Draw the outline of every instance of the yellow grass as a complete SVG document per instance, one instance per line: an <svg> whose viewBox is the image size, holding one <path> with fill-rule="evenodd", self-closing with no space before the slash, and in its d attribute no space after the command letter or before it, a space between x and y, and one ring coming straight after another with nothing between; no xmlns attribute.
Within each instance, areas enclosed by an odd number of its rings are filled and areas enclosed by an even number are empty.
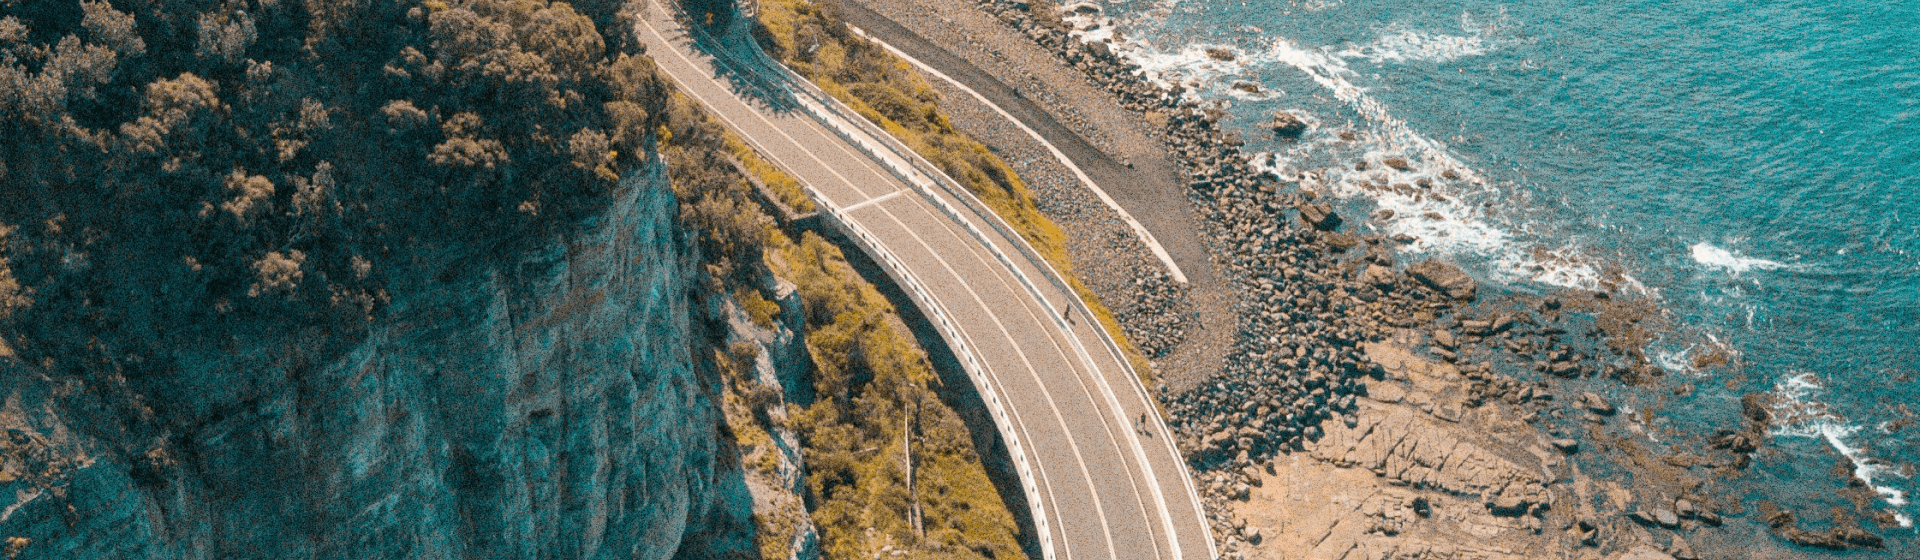
<svg viewBox="0 0 1920 560"><path fill-rule="evenodd" d="M813 510L807 512L820 532L824 557L834 559L872 558L886 547L907 551L913 558L998 559L1023 558L1014 518L991 481L962 419L939 398L940 378L891 303L849 265L838 247L809 232L796 240L774 226L748 199L747 181L726 165L714 165L718 153L731 153L769 187L798 184L763 161L693 106L676 97L666 130L677 134L662 150L682 205L682 222L697 230L713 291L731 292L756 324L768 326L794 320L757 290L737 282L761 269L794 284L800 297L815 398L811 404L789 403L782 424L799 435ZM778 467L769 435L752 413L774 398L745 372L755 354L747 344L713 356L730 384L725 406L746 466L762 471ZM756 515L760 551L768 557L784 557L793 526L785 509Z"/></svg>
<svg viewBox="0 0 1920 560"><path fill-rule="evenodd" d="M980 143L952 128L947 116L934 103L938 96L930 85L906 63L850 34L838 36L830 31L838 26L831 13L806 0L765 0L760 3L760 21L785 63L816 83L818 87L884 129L959 182L1010 225L1065 278L1084 303L1092 310L1145 384L1150 382L1150 364L1126 336L1111 312L1078 279L1065 248L1065 233L1035 207L1031 192L1011 167ZM796 49L804 32L807 45L819 45L810 50Z"/></svg>

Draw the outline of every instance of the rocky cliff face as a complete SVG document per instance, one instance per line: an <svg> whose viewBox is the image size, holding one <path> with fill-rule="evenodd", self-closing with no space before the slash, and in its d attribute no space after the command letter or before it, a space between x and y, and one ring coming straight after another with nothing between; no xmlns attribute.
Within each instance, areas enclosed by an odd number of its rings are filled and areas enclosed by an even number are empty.
<svg viewBox="0 0 1920 560"><path fill-rule="evenodd" d="M176 348L177 370L164 380L126 380L110 374L87 384L48 373L52 368L0 356L0 540L0 558L666 558L676 554L690 519L702 519L715 472L716 408L690 360L689 294L692 260L678 224L674 197L658 164L626 178L613 207L561 241L464 267L395 294L392 308L352 343L328 350L329 331L309 330L289 343L249 344L241 334L223 348Z"/></svg>

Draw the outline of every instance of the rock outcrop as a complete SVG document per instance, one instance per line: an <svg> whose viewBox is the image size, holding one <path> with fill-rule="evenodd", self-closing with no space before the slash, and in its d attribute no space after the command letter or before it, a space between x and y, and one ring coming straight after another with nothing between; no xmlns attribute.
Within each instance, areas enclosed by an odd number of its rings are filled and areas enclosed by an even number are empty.
<svg viewBox="0 0 1920 560"><path fill-rule="evenodd" d="M689 321L690 257L677 221L675 198L657 166L627 177L614 207L562 238L510 255L464 266L396 294L391 310L340 351L316 351L331 334L314 329L288 344L255 343L238 333L222 348L179 348L167 378L130 381L108 374L81 380L39 364L0 359L0 455L0 532L23 558L671 558L692 521L704 518L715 469L716 415L706 383L697 377L688 352L696 340Z"/></svg>
<svg viewBox="0 0 1920 560"><path fill-rule="evenodd" d="M1309 129L1309 124L1293 112L1281 111L1274 113L1273 118L1264 125L1277 137L1284 139L1297 139L1304 135Z"/></svg>
<svg viewBox="0 0 1920 560"><path fill-rule="evenodd" d="M1427 260L1408 267L1407 272L1415 278L1433 288L1447 293L1449 297L1460 300L1473 300L1477 291L1477 283L1463 271L1453 265L1437 260Z"/></svg>

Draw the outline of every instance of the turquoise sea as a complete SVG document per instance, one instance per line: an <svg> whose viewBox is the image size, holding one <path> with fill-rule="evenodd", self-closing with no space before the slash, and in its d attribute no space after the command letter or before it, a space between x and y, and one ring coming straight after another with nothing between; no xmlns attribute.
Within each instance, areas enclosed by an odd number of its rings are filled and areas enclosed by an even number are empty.
<svg viewBox="0 0 1920 560"><path fill-rule="evenodd" d="M1819 528L1834 506L1853 507L1833 493L1850 484L1874 489L1876 509L1899 521L1880 529L1890 548L1860 557L1916 558L1914 463L1919 462L1920 356L1920 6L1911 2L1632 0L1609 2L1466 0L1398 1L1122 0L1097 4L1112 22L1092 34L1119 32L1152 75L1226 107L1260 165L1341 199L1350 212L1395 211L1359 227L1416 236L1413 252L1454 257L1483 279L1520 292L1606 287L1657 298L1679 326L1652 347L1662 366L1698 388L1691 396L1666 398L1654 436L1707 432L1737 417L1741 394L1766 391L1779 397L1770 449L1738 486L1746 497L1793 505L1809 528ZM1315 125L1301 141L1279 142L1255 127L1280 109L1294 112ZM1691 359L1718 348L1737 356L1737 369L1696 372ZM1407 170L1379 164L1403 156ZM1406 188L1424 178L1432 188Z"/></svg>

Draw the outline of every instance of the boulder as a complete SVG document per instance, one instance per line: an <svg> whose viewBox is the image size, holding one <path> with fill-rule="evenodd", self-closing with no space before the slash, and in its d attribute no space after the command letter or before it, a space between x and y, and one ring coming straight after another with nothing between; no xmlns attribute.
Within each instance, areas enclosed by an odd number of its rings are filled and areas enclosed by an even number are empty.
<svg viewBox="0 0 1920 560"><path fill-rule="evenodd" d="M1617 410L1615 406L1605 399L1597 394L1590 392L1583 392L1580 396L1577 402L1580 406L1596 414L1603 415L1613 415Z"/></svg>
<svg viewBox="0 0 1920 560"><path fill-rule="evenodd" d="M1272 118L1265 125L1276 137L1284 139L1297 139L1310 129L1308 123L1293 113L1285 111L1275 112Z"/></svg>
<svg viewBox="0 0 1920 560"><path fill-rule="evenodd" d="M1674 557L1658 549L1648 545L1638 545L1612 560L1676 560Z"/></svg>
<svg viewBox="0 0 1920 560"><path fill-rule="evenodd" d="M1362 281L1376 286L1382 288L1389 288L1396 284L1397 280L1397 274L1389 267L1374 264L1368 266L1362 276Z"/></svg>
<svg viewBox="0 0 1920 560"><path fill-rule="evenodd" d="M1464 301L1473 299L1477 291L1477 283L1463 271L1457 267L1441 261L1430 259L1410 266L1407 270L1414 278L1437 290L1443 291L1450 297Z"/></svg>
<svg viewBox="0 0 1920 560"><path fill-rule="evenodd" d="M1700 560L1700 558L1688 542L1680 534L1675 534L1671 544L1667 549L1671 556L1679 560Z"/></svg>
<svg viewBox="0 0 1920 560"><path fill-rule="evenodd" d="M1327 204L1303 203L1296 207L1303 222L1312 227L1319 230L1331 230L1341 225L1341 219Z"/></svg>
<svg viewBox="0 0 1920 560"><path fill-rule="evenodd" d="M1392 252L1384 246L1378 243L1370 243L1365 257L1368 261L1385 266L1392 266L1394 263L1394 258Z"/></svg>
<svg viewBox="0 0 1920 560"><path fill-rule="evenodd" d="M1652 512L1652 517L1659 525L1669 528L1679 527L1680 519L1676 513L1670 509L1663 507L1656 507Z"/></svg>

